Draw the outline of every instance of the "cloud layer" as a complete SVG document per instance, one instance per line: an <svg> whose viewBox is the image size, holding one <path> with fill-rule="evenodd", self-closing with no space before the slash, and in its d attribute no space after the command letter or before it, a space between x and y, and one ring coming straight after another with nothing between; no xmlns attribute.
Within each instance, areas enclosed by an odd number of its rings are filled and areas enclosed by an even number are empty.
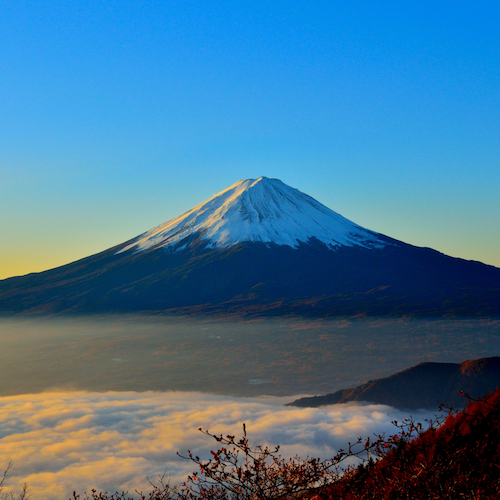
<svg viewBox="0 0 500 500"><path fill-rule="evenodd" d="M156 479L167 467L174 483L196 468L193 463L178 458L177 453L185 454L188 449L203 457L215 448L215 442L197 430L200 426L215 433L240 435L245 421L252 444L280 444L282 456L316 456L327 459L351 440L381 432L393 432L392 420L403 420L408 415L387 406L375 405L346 405L317 409L302 409L283 407L291 398L264 398L244 399L190 392L115 392L109 393L57 392L0 398L0 466L6 466L12 459L13 465L8 482L8 487L18 491L26 481L33 500L61 500L69 498L73 490L82 493L92 489L113 491L149 489L147 478ZM420 421L433 415L421 412L413 415Z"/></svg>

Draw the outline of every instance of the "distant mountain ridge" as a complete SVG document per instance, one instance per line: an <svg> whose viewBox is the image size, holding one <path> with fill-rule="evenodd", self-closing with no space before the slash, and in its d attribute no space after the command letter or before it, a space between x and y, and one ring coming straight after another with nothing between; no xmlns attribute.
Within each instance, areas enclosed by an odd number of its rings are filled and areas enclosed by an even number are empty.
<svg viewBox="0 0 500 500"><path fill-rule="evenodd" d="M300 407L315 407L359 401L389 405L397 408L410 409L427 408L436 409L443 403L451 405L457 408L464 406L467 400L459 394L462 390L475 399L500 387L500 357L492 357L464 361L460 363L447 363L425 362L388 377L369 381L355 388L342 390L326 395L302 398L286 405Z"/></svg>
<svg viewBox="0 0 500 500"><path fill-rule="evenodd" d="M500 316L500 269L477 262L453 258L428 248L419 248L358 226L310 197L276 179L262 177L238 182L180 216L110 249L55 269L0 281L0 314L100 313L141 311L169 313L202 314L341 316Z"/></svg>

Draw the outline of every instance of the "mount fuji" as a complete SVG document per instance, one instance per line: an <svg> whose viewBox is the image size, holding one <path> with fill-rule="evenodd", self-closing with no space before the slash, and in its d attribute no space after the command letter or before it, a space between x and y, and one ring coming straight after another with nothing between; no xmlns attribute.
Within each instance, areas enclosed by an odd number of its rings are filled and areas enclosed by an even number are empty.
<svg viewBox="0 0 500 500"><path fill-rule="evenodd" d="M218 313L222 314L273 315L293 314L319 316L352 315L406 315L455 316L500 315L500 269L480 263L450 257L431 249L412 246L357 225L305 194L276 179L262 178L241 180L187 212L128 241L100 253L48 271L0 281L0 311L6 314L84 313L147 311L192 314Z"/></svg>

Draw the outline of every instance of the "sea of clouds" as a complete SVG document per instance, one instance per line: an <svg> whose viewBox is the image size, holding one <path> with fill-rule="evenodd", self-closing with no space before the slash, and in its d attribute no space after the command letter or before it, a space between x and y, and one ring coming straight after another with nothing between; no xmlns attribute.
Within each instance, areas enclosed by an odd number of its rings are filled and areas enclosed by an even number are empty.
<svg viewBox="0 0 500 500"><path fill-rule="evenodd" d="M202 427L214 433L241 435L243 422L247 424L248 434L253 444L281 445L280 453L285 456L330 458L340 448L345 448L348 442L377 433L393 433L395 429L391 422L395 420L402 421L408 414L387 406L353 404L332 406L316 409L284 407L292 398L236 398L191 392L114 392L100 393L78 392L53 392L0 398L0 467L13 462L8 481L8 488L19 492L25 482L32 500L67 500L75 489L79 494L95 488L99 491L150 491L147 477L154 481L167 468L172 482L177 482L196 469L194 464L177 456L177 451L185 455L189 449L201 457L208 457L210 449L216 449L216 441L197 430ZM412 414L419 421L433 417L434 413L419 411Z"/></svg>

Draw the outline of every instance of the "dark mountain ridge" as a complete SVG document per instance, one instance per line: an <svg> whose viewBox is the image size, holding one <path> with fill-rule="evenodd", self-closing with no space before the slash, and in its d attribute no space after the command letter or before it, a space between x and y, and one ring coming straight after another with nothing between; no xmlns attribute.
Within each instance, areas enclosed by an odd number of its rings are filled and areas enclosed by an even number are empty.
<svg viewBox="0 0 500 500"><path fill-rule="evenodd" d="M464 361L460 363L447 363L425 362L385 378L373 380L354 388L341 390L327 395L302 398L288 404L287 406L307 407L315 407L359 401L389 405L401 409L436 408L443 403L459 408L467 402L460 394L462 390L472 397L476 398L495 389L500 386L500 357L491 357Z"/></svg>

